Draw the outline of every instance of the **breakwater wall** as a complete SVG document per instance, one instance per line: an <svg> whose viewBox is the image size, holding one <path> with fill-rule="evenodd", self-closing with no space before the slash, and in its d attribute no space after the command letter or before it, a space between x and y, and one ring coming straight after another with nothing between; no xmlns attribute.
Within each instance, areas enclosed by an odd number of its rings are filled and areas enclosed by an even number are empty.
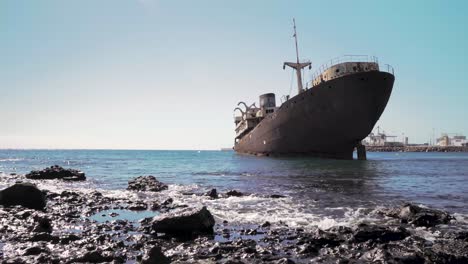
<svg viewBox="0 0 468 264"><path fill-rule="evenodd" d="M423 145L419 146L366 146L366 150L370 152L468 152L468 147L446 146L426 146Z"/></svg>

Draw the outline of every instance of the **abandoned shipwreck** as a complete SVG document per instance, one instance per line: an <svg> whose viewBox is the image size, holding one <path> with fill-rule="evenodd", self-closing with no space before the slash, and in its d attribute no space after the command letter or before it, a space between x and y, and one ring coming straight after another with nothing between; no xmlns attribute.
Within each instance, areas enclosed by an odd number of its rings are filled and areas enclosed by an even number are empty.
<svg viewBox="0 0 468 264"><path fill-rule="evenodd" d="M241 114L235 116L235 137L234 150L241 153L260 155L307 155L330 158L345 159L352 159L354 148L358 148L358 158L365 158L365 150L361 142L371 131L383 112L390 97L395 79L393 69L390 65L380 65L376 57L370 56L358 56L348 55L334 59L319 68L313 76L311 81L303 87L301 71L306 67L311 68L311 62L300 62L297 41L296 27L294 23L294 33L296 49L296 62L284 62L283 69L287 66L292 68L296 71L298 94L292 97L285 96L281 105L277 107L275 94L271 93L260 95L259 107L240 102L235 110Z"/></svg>

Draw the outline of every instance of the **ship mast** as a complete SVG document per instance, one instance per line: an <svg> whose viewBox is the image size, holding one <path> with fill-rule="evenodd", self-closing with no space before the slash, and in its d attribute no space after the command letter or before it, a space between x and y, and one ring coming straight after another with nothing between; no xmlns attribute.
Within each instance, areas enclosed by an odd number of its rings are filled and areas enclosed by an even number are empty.
<svg viewBox="0 0 468 264"><path fill-rule="evenodd" d="M296 63L292 62L284 62L283 67L284 70L286 65L296 70L298 89L298 94L302 92L303 90L302 75L301 70L306 67L310 67L308 68L311 69L311 63L309 62L300 63L299 58L297 35L296 28L295 20L293 17L294 33L293 37L295 38L296 58Z"/></svg>

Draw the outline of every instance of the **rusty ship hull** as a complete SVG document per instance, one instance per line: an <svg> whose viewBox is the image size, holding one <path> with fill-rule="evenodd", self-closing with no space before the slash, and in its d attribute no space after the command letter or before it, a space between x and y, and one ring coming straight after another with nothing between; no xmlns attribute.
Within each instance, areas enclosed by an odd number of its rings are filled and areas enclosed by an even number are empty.
<svg viewBox="0 0 468 264"><path fill-rule="evenodd" d="M303 155L342 159L353 159L354 148L370 133L383 112L390 97L395 79L393 74L380 71L369 71L347 75L323 82L291 98L280 106L274 113L267 116L254 128L236 142L234 150L240 153L259 155Z"/></svg>

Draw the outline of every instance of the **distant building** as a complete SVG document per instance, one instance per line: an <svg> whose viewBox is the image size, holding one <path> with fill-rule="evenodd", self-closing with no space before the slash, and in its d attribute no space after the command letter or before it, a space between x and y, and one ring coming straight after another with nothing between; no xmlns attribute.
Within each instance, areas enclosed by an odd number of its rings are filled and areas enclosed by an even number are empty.
<svg viewBox="0 0 468 264"><path fill-rule="evenodd" d="M437 139L437 146L467 146L468 142L466 138L466 136L460 135L456 135L451 137L447 134L442 134L440 138Z"/></svg>
<svg viewBox="0 0 468 264"><path fill-rule="evenodd" d="M440 138L437 139L437 141L436 145L439 146L449 146L450 144L450 139L447 134L443 134Z"/></svg>
<svg viewBox="0 0 468 264"><path fill-rule="evenodd" d="M379 133L377 134L371 133L363 140L363 144L365 145L372 146L384 146L386 141L386 135L384 134Z"/></svg>
<svg viewBox="0 0 468 264"><path fill-rule="evenodd" d="M390 136L386 134L383 132L381 133L378 128L377 133L371 133L364 139L362 143L367 146L403 146L408 144L408 138L406 137L404 138L404 142L396 141L397 136Z"/></svg>

